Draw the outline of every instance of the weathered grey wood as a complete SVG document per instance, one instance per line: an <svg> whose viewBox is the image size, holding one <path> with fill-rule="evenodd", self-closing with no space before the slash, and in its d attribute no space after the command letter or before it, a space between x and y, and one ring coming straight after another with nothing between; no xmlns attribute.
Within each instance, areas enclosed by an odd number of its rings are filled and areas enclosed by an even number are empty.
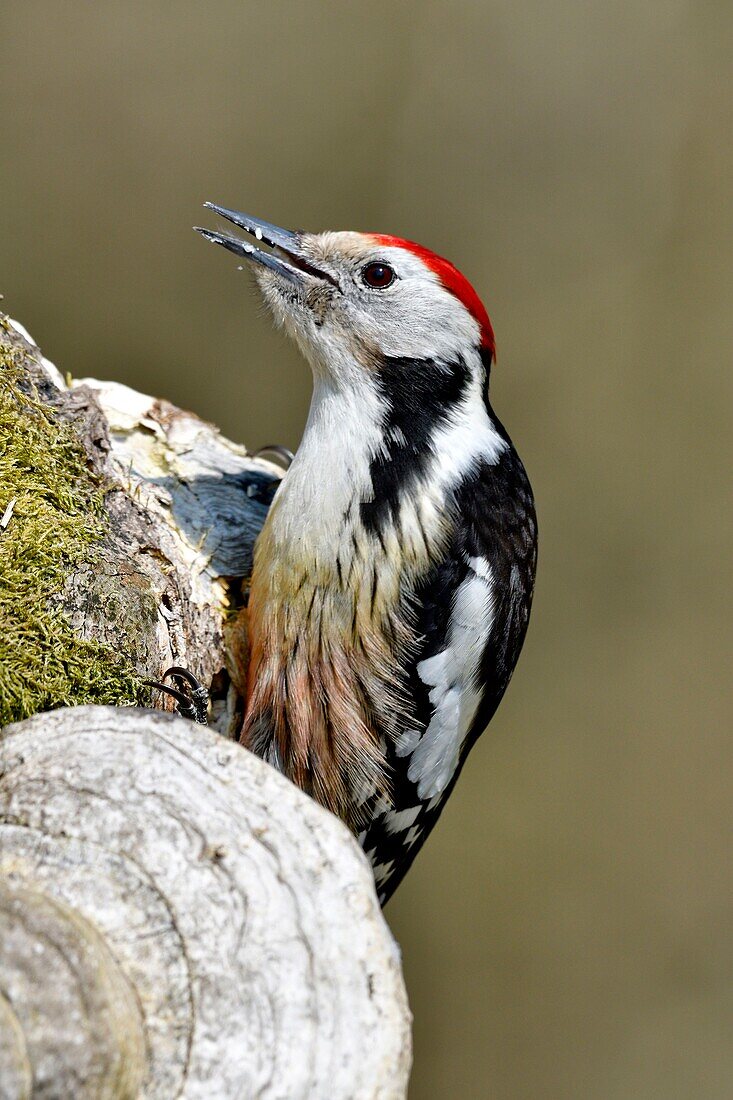
<svg viewBox="0 0 733 1100"><path fill-rule="evenodd" d="M147 1097L151 1100L260 1098L352 1100L405 1097L410 1061L410 1020L397 949L379 908L368 863L347 828L263 762L229 740L162 712L83 706L42 714L4 730L0 745L0 981L7 1002L0 1011L0 1058L22 1066L24 1056L48 1084L33 1097ZM78 1077L70 1089L60 1070ZM119 1054L128 1051L122 1075Z"/></svg>
<svg viewBox="0 0 733 1100"><path fill-rule="evenodd" d="M128 1100L139 1095L146 1069L145 1042L141 1011L134 992L101 934L72 908L33 887L17 884L18 874L12 871L7 880L0 881L0 987L4 992L7 1020L0 1019L0 1051L11 1051L17 1066L3 1066L0 1053L0 1097L31 1096L35 1098L72 1097L78 1100Z"/></svg>
<svg viewBox="0 0 733 1100"><path fill-rule="evenodd" d="M32 1077L22 1025L5 996L0 993L0 1100L30 1100L32 1087Z"/></svg>

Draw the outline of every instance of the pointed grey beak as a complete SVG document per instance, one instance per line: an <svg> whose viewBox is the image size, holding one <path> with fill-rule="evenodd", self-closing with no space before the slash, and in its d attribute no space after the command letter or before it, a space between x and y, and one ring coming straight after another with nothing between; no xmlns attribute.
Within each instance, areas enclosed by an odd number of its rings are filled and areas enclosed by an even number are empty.
<svg viewBox="0 0 733 1100"><path fill-rule="evenodd" d="M302 251L300 234L274 225L266 221L206 201L204 205L254 237L257 242L262 242L278 251L269 252L231 235L198 227L193 228L208 240L221 245L233 253L269 269L297 285L303 285L305 274L336 283L330 275L314 267L306 259Z"/></svg>

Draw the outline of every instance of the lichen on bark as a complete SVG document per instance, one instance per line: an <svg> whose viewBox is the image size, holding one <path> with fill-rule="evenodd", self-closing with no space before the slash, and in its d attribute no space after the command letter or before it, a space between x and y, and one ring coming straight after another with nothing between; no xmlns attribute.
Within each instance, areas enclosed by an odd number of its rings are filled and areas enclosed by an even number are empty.
<svg viewBox="0 0 733 1100"><path fill-rule="evenodd" d="M85 566L92 569L107 526L104 481L89 467L84 450L71 428L41 401L22 362L23 355L11 338L8 322L0 317L0 517L13 500L15 504L6 526L0 529L0 726L58 706L91 703L133 705L140 701L144 690L132 664L108 646L79 638L57 603L70 574Z"/></svg>

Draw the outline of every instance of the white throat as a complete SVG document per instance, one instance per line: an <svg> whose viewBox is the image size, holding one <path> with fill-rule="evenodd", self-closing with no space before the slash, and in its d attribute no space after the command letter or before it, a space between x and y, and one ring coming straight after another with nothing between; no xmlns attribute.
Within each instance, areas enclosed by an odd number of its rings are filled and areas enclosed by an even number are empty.
<svg viewBox="0 0 733 1100"><path fill-rule="evenodd" d="M276 497L268 519L278 544L294 544L299 558L311 556L320 561L325 556L334 557L344 533L345 521L350 509L356 509L360 499L368 498L371 488L369 467L371 459L380 446L382 410L377 389L366 375L359 387L339 388L323 375L316 375L312 400L302 440L292 464Z"/></svg>

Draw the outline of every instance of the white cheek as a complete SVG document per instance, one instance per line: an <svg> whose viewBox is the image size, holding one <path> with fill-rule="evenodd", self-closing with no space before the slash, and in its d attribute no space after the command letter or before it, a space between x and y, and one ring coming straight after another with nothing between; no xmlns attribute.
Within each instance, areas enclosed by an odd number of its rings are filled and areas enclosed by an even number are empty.
<svg viewBox="0 0 733 1100"><path fill-rule="evenodd" d="M442 285L437 275L425 267L421 260L399 248L387 248L383 258L394 265L397 281L382 292L361 289L353 300L355 308L360 310L363 325L379 348L387 355L417 358L436 358L451 361L471 347L477 347L480 339L479 324L460 301Z"/></svg>
<svg viewBox="0 0 733 1100"><path fill-rule="evenodd" d="M361 311L361 322L370 339L388 356L453 360L466 349L478 345L479 335L478 324L461 303L449 292L426 277L415 277L401 281L399 286L385 290L381 301L376 290Z"/></svg>

